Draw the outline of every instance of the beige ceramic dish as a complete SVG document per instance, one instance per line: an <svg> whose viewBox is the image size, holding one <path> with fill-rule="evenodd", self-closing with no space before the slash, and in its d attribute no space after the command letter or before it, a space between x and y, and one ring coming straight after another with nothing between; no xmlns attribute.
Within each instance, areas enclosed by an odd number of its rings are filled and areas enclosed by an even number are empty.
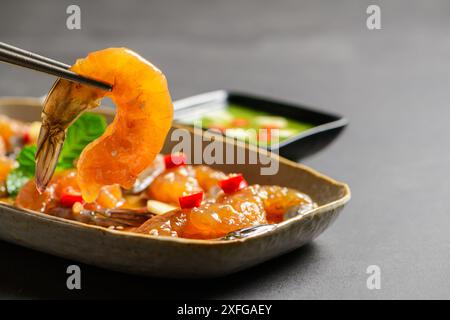
<svg viewBox="0 0 450 320"><path fill-rule="evenodd" d="M40 251L89 264L122 272L160 277L189 278L212 277L225 275L244 269L300 247L320 235L336 218L350 198L350 191L347 185L333 180L305 166L280 158L278 175L264 176L259 175L260 165L222 165L216 167L229 172L242 172L248 179L250 183L277 184L295 188L310 195L319 204L318 208L302 216L295 217L281 223L271 230L247 238L234 240L193 240L177 238L147 236L111 230L21 209L0 203L0 239ZM0 102L0 114L27 121L40 120L41 100L32 98L2 98ZM162 152L169 152L174 144L169 141ZM107 117L112 120L112 113L106 113ZM245 151L254 153L255 149Z"/></svg>

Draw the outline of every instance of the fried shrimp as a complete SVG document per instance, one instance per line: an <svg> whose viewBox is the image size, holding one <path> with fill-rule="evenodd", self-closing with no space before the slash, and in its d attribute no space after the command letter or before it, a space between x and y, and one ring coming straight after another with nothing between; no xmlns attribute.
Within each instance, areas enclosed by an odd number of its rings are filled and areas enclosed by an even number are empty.
<svg viewBox="0 0 450 320"><path fill-rule="evenodd" d="M220 190L218 183L227 177L227 176L224 172L216 170L204 165L194 166L193 168L195 175L195 177L202 189L206 192L208 197L214 197Z"/></svg>
<svg viewBox="0 0 450 320"><path fill-rule="evenodd" d="M91 202L96 199L102 186L116 184L128 189L132 187L138 175L151 164L162 147L172 120L173 108L165 77L161 71L133 51L123 48L110 48L89 54L85 59L79 59L71 69L76 73L112 84L113 88L111 93L61 79L57 81L47 97L42 114L42 125L37 145L36 162L36 185L40 192L44 191L54 172L64 140L67 129L83 111L97 107L102 97L110 97L117 106L117 112L114 120L102 136L88 145L81 154L77 164L77 179L84 201Z"/></svg>
<svg viewBox="0 0 450 320"><path fill-rule="evenodd" d="M218 203L208 202L198 208L186 209L178 209L150 219L138 228L132 231L139 233L162 236L168 236L199 239L210 239L222 237L228 233L239 229L266 223L265 214L260 201L255 202L248 200L223 204Z"/></svg>
<svg viewBox="0 0 450 320"><path fill-rule="evenodd" d="M184 195L201 191L200 185L193 175L192 168L189 166L181 166L167 170L158 176L154 180L147 190L149 197L153 199L171 204L178 205L178 198Z"/></svg>
<svg viewBox="0 0 450 320"><path fill-rule="evenodd" d="M292 216L306 212L313 209L317 206L309 196L294 189L273 185L253 185L252 187L255 191L260 199L262 200L264 209L266 212L266 217L269 222L273 223L282 221L286 218L285 215L292 215ZM248 187L231 196L232 198L241 197L245 197ZM224 199L218 199L218 201L224 201ZM224 198L230 197L225 195Z"/></svg>
<svg viewBox="0 0 450 320"><path fill-rule="evenodd" d="M231 194L222 193L213 201L207 201L198 207L187 209L178 209L150 219L133 232L157 235L201 239L210 239L222 237L233 231L270 222L279 222L283 220L285 214L293 210L297 213L302 213L314 208L315 204L308 196L295 190L278 186L269 186L251 185Z"/></svg>
<svg viewBox="0 0 450 320"><path fill-rule="evenodd" d="M150 198L160 201L175 205L178 205L178 201L179 197L201 191L205 192L209 198L213 197L220 189L218 183L220 180L226 178L226 174L203 165L197 166L190 166L186 165L169 169L157 176L147 189L147 193Z"/></svg>

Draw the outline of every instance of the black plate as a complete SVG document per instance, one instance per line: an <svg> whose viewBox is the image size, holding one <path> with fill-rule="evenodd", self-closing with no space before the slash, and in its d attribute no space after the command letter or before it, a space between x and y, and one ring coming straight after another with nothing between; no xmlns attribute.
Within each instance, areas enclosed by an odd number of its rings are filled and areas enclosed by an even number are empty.
<svg viewBox="0 0 450 320"><path fill-rule="evenodd" d="M239 105L256 110L313 124L314 127L283 141L278 144L269 146L269 150L278 152L282 156L290 159L296 161L317 152L325 147L336 138L348 123L347 119L335 114L328 113L304 106L254 96L238 92L220 90L197 95L183 99L174 102L175 114L175 120L184 118L187 116L191 117L196 114L201 115L216 108L221 108L225 105L230 103Z"/></svg>

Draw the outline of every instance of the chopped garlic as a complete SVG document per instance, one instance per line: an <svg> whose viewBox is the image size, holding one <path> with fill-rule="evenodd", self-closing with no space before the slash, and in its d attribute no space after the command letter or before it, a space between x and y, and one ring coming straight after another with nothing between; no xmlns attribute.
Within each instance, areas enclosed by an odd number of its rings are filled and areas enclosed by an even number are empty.
<svg viewBox="0 0 450 320"><path fill-rule="evenodd" d="M170 205L166 203L154 200L148 200L147 203L147 209L148 211L157 215L161 215L168 212L173 210L177 208L177 207Z"/></svg>

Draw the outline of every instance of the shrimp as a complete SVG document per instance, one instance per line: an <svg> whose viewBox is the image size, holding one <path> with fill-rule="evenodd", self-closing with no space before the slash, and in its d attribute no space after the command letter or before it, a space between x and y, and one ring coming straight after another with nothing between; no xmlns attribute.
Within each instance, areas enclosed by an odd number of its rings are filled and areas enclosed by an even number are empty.
<svg viewBox="0 0 450 320"><path fill-rule="evenodd" d="M92 203L84 203L73 199L73 203L63 203L63 198L67 196L68 192L74 195L79 194L80 190L77 181L77 172L73 169L58 172L54 175L43 193L39 193L36 187L36 182L33 178L23 186L20 190L14 203L20 207L60 217L98 225L108 226L113 225L114 221L104 218L100 219L95 214L96 210L120 208L125 202L125 199L122 194L120 187L116 185L103 186L96 201ZM87 212L84 214L80 211Z"/></svg>
<svg viewBox="0 0 450 320"><path fill-rule="evenodd" d="M246 198L242 197L233 201L226 201L223 203L207 202L199 207L190 209L178 209L150 219L140 226L132 231L145 234L200 239L210 239L222 237L232 231L260 224L266 223L265 214L261 200L255 194L251 194L253 190L249 190Z"/></svg>
<svg viewBox="0 0 450 320"><path fill-rule="evenodd" d="M258 206L253 205L248 207L247 211L242 212L231 205L223 205L215 203L207 203L201 207L189 209L178 209L167 213L163 215L157 216L148 220L138 228L130 231L158 236L167 236L197 239L212 239L221 237L235 230L260 224L265 223L264 215L264 211ZM251 220L250 215L258 216L258 220Z"/></svg>
<svg viewBox="0 0 450 320"><path fill-rule="evenodd" d="M202 191L198 182L193 175L192 168L189 166L180 166L166 170L163 173L156 177L147 190L147 193L151 199L153 199L175 205L178 205L178 201L179 197L191 193Z"/></svg>
<svg viewBox="0 0 450 320"><path fill-rule="evenodd" d="M35 179L32 179L25 184L20 190L16 198L15 203L18 207L24 208L44 213L53 214L54 210L59 206L59 200L62 189L68 187L77 188L75 175L76 173L73 169L65 172L60 172L54 175L49 183L47 188L41 194L36 188L36 183Z"/></svg>
<svg viewBox="0 0 450 320"><path fill-rule="evenodd" d="M222 180L227 178L227 176L224 172L212 169L212 168L204 165L194 166L193 169L197 180L202 189L206 192L208 197L214 198L220 190L218 183Z"/></svg>
<svg viewBox="0 0 450 320"><path fill-rule="evenodd" d="M79 59L71 69L76 73L113 84L112 92L108 92L60 79L56 82L46 99L42 115L42 125L37 144L36 163L36 184L39 191L43 192L51 179L63 144L67 128L77 119L82 112L97 107L103 97L110 97L117 106L117 112L114 120L101 137L91 143L83 150L77 163L77 179L83 198L86 202L93 202L98 196L102 186L107 185L118 184L126 189L130 189L139 174L151 164L162 147L172 121L173 108L165 77L160 70L131 50L123 48L110 48L89 54L85 59Z"/></svg>
<svg viewBox="0 0 450 320"><path fill-rule="evenodd" d="M298 211L313 208L313 202L309 197L295 190L278 186L268 186L252 185L230 195L220 194L215 201L207 201L199 207L190 209L178 209L150 219L140 226L132 231L146 234L189 238L204 239L220 238L233 231L270 222L281 222L284 214L294 207Z"/></svg>
<svg viewBox="0 0 450 320"><path fill-rule="evenodd" d="M147 191L148 196L152 199L176 205L178 205L178 198L185 195L203 191L211 198L219 191L218 182L227 177L225 173L218 171L206 166L193 166L183 165L165 171L155 178L148 188Z"/></svg>
<svg viewBox="0 0 450 320"><path fill-rule="evenodd" d="M261 201L262 200L267 220L272 223L284 221L285 215L295 215L303 213L313 209L317 206L309 196L294 189L275 185L252 185ZM235 197L245 197L246 188L230 196L226 195L221 195L217 202L231 201L235 201Z"/></svg>

